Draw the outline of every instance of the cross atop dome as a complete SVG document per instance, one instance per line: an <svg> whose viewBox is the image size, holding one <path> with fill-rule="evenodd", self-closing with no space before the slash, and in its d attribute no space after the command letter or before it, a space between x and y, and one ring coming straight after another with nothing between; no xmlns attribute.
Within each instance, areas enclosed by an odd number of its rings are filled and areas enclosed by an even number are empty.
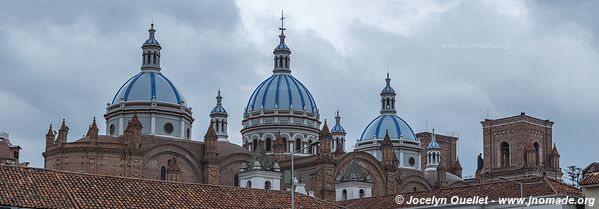
<svg viewBox="0 0 599 209"><path fill-rule="evenodd" d="M281 30L281 33L280 37L282 37L281 42L284 42L284 30L286 30L286 28L284 26L284 20L285 18L283 14L283 10L281 10L281 19L280 17L281 23L281 27L278 29Z"/></svg>
<svg viewBox="0 0 599 209"><path fill-rule="evenodd" d="M285 41L286 35L285 37L284 31L287 29L284 27L284 23L285 17L283 13L283 10L281 10L281 27L280 25L279 29L281 32L279 36L280 42L274 50L273 53L275 55L274 62L274 68L273 72L276 73L289 73L291 72L290 67L290 56L291 52L287 45L286 46Z"/></svg>

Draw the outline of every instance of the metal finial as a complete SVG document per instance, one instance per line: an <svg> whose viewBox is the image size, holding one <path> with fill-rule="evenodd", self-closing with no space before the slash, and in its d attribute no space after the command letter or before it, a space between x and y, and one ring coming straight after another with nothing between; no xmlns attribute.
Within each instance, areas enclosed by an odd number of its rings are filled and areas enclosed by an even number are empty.
<svg viewBox="0 0 599 209"><path fill-rule="evenodd" d="M280 17L281 23L281 27L278 29L281 30L281 34L283 34L284 29L285 30L284 26L284 22L285 16L284 18L283 10L281 10L281 19Z"/></svg>

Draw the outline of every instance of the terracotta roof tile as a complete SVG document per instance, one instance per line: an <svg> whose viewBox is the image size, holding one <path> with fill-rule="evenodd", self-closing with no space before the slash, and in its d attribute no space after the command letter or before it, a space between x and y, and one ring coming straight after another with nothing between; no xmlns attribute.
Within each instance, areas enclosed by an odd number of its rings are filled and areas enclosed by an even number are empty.
<svg viewBox="0 0 599 209"><path fill-rule="evenodd" d="M587 185L592 185L599 184L599 173L597 174L591 174L586 177L582 180L580 184L584 186Z"/></svg>
<svg viewBox="0 0 599 209"><path fill-rule="evenodd" d="M172 182L132 178L72 173L68 172L11 166L0 166L0 196L0 205L30 208L290 208L290 192L279 191L199 184ZM301 208L343 208L336 204L296 193L295 199L296 207Z"/></svg>
<svg viewBox="0 0 599 209"><path fill-rule="evenodd" d="M405 193L401 194L406 200L410 197L417 198L427 198L431 197L444 198L449 198L456 196L466 198L471 198L475 196L482 197L489 197L489 200L496 200L500 198L520 197L520 185L512 182L501 181L492 183L465 186L427 191ZM536 177L516 181L524 182L523 191L525 197L530 196L565 195L574 196L582 196L581 191L558 181L543 177ZM399 205L395 202L396 195L387 195L383 196L343 201L337 202L349 208L375 208L379 209L416 207L418 205L409 205L405 204Z"/></svg>

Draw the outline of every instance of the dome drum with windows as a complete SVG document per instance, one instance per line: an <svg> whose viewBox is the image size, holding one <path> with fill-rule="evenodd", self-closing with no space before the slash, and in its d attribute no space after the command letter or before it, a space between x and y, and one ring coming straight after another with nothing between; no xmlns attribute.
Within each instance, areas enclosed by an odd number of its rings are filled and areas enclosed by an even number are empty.
<svg viewBox="0 0 599 209"><path fill-rule="evenodd" d="M116 136L122 135L128 121L132 118L134 113L137 113L138 117L142 124L142 134L154 135L184 139L191 139L191 128L193 121L192 112L191 108L187 106L186 101L181 92L177 89L172 81L162 74L160 64L161 51L161 46L156 39L154 25L152 24L149 30L149 36L142 46L142 61L141 72L128 79L118 90L111 102L107 104L106 112L105 114L107 135Z"/></svg>

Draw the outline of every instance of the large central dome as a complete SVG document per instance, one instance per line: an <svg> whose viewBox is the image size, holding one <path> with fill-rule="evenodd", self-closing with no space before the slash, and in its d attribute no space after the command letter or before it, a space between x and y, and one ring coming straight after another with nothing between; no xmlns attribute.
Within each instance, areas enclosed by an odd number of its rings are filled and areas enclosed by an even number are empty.
<svg viewBox="0 0 599 209"><path fill-rule="evenodd" d="M185 100L183 96L173 84L172 82L159 72L155 71L143 71L129 79L119 90L113 99L112 104L115 104L120 102L135 101L149 101L166 102L176 104L182 104Z"/></svg>
<svg viewBox="0 0 599 209"><path fill-rule="evenodd" d="M307 112L317 114L318 110L315 102L311 94L304 85L290 74L283 73L279 74L275 74L263 81L256 89L251 96L247 104L245 111L246 114L256 111L265 110L272 110L276 109L281 110L288 110L292 109L299 110L303 110Z"/></svg>
<svg viewBox="0 0 599 209"><path fill-rule="evenodd" d="M243 146L250 151L254 151L259 146L264 146L266 152L273 152L275 136L280 136L283 141L284 149L288 152L303 150L300 154L314 154L316 149L306 149L312 142L316 141L320 130L319 111L315 101L309 90L297 79L291 75L291 50L285 43L284 27L283 22L284 17L281 16L282 24L280 28L279 43L274 49L273 53L274 57L273 62L273 74L258 85L251 95L244 110L241 133L243 138Z"/></svg>

